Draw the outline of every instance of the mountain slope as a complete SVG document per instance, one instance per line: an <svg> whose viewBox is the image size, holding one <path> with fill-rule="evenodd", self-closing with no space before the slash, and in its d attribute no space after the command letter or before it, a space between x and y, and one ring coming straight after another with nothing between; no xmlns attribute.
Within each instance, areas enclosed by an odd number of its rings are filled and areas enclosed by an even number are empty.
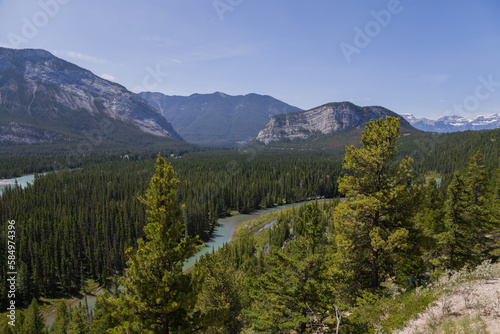
<svg viewBox="0 0 500 334"><path fill-rule="evenodd" d="M331 103L306 111L294 113L277 115L272 118L263 130L261 130L256 138L257 141L267 144L272 142L287 141L298 139L308 139L319 133L325 135L342 131L346 131L362 127L371 119L375 120L382 117L389 116L398 117L399 115L385 108L376 106L368 107L360 107L348 102L342 102L340 103ZM415 130L406 120L401 119L401 128L408 130Z"/></svg>
<svg viewBox="0 0 500 334"><path fill-rule="evenodd" d="M122 86L99 77L84 69L56 57L46 51L29 49L19 50L0 48L0 142L43 143L78 140L84 131L90 132L98 130L106 134L106 140L127 140L122 136L114 138L113 133L114 129L128 130L131 139L144 133L181 140L182 138L165 119L148 103Z"/></svg>
<svg viewBox="0 0 500 334"><path fill-rule="evenodd" d="M432 120L424 118L417 118L411 114L401 114L406 119L416 128L423 131L432 132L437 132L441 133L446 132L453 132L471 130L484 130L500 128L500 115L498 114L483 115L467 118L455 115L453 116L445 116L436 120Z"/></svg>
<svg viewBox="0 0 500 334"><path fill-rule="evenodd" d="M168 96L161 93L142 92L138 94L160 111L165 118L171 121L173 125L186 141L199 144L220 145L230 145L252 140L265 125L273 115L298 111L301 110L271 97L255 94L250 94L243 96L232 96L219 92L211 94L194 94L190 96Z"/></svg>

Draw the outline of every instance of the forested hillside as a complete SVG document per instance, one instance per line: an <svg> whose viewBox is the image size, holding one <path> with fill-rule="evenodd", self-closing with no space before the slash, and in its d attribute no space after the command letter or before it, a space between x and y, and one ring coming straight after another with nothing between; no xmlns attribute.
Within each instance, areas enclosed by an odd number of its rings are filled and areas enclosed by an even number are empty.
<svg viewBox="0 0 500 334"><path fill-rule="evenodd" d="M20 301L27 306L33 296L46 296L61 292L76 292L85 278L94 278L105 286L110 275L122 273L125 262L125 248L136 245L137 238L144 236L142 230L145 223L145 209L137 200L137 195L143 193L153 173L153 160L133 157L113 157L99 164L88 162L86 166L75 170L52 173L37 178L35 184L24 189L16 188L5 190L0 201L0 218L3 225L14 216L18 224L17 237L19 248L18 258L22 269L20 276L25 281L20 292ZM189 235L198 235L205 241L209 238L219 217L228 215L233 211L246 213L256 209L318 197L333 197L337 195L335 180L340 173L340 164L313 153L302 153L293 157L283 153L281 158L276 162L276 154L262 154L254 155L231 152L193 153L177 159L171 158L181 182L177 196L178 201L183 204L182 217ZM0 247L5 250L7 245L4 238ZM1 271L4 278L7 272Z"/></svg>
<svg viewBox="0 0 500 334"><path fill-rule="evenodd" d="M191 153L167 158L180 182L171 187L170 208L177 208L172 223L182 227L182 237L207 240L220 216L314 198L346 196L354 200L313 205L281 218L268 232L268 240L260 245L249 232L214 254L208 255L181 281L190 289L173 322L161 322L172 332L194 331L210 333L240 332L244 328L262 332L298 331L307 332L314 328L336 328L335 308L355 314L385 295L387 278L405 290L427 283L446 269L457 269L499 256L497 242L499 186L498 130L415 137L401 136L394 120L369 124L363 135L361 145L349 146L344 153L326 150L278 150L218 151ZM76 293L86 278L92 278L107 287L112 276L133 275L134 270L125 271L141 259L132 260L136 248L146 247L156 237L143 229L156 220L137 197L145 195L148 182L154 174L152 154L132 154L125 155L97 155L84 158L77 169L60 171L37 177L33 187L7 189L0 198L0 216L3 232L7 221L15 217L17 229L19 285L17 301L27 307L35 297ZM156 316L164 317L163 311L153 310L148 321L123 306L130 301L105 298L98 305L93 321L85 320L87 332L102 333L106 329L129 323L128 331L132 333L163 332L154 320ZM373 325L353 316L340 323L343 332L363 333L373 331ZM2 168L9 173L28 160L43 169L50 159L12 157L2 161ZM439 173L443 180L440 187L425 180L429 172ZM175 266L166 269L174 283L180 269ZM140 281L135 287L123 283L129 291L141 291ZM74 309L73 321L86 313L81 309ZM2 238L1 249L6 252L6 238ZM115 308L126 313L110 315ZM187 255L174 261L182 265ZM0 276L6 283L6 272L4 268ZM136 242L146 235L145 244ZM177 237L169 245L176 248ZM4 297L8 286L1 286Z"/></svg>

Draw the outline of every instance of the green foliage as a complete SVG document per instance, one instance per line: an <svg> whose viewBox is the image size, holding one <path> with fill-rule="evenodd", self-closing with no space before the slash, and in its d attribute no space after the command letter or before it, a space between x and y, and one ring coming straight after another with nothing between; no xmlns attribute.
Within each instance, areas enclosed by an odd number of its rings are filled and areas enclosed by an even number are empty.
<svg viewBox="0 0 500 334"><path fill-rule="evenodd" d="M280 251L275 251L266 259L267 271L260 275L252 286L253 305L247 314L252 320L253 328L259 332L287 333L293 330L303 334L308 326L319 327L327 326L328 311L333 309L334 298L328 277L328 260L326 250L325 228L321 226L319 217L320 213L316 204L306 204L306 219L304 226L303 235L288 243Z"/></svg>
<svg viewBox="0 0 500 334"><path fill-rule="evenodd" d="M21 325L19 333L22 334L42 334L46 332L44 321L37 302L34 298L29 308L26 311L25 318Z"/></svg>
<svg viewBox="0 0 500 334"><path fill-rule="evenodd" d="M70 319L70 315L66 306L65 302L60 302L60 303L57 309L54 322L51 328L51 333L56 334L67 334L68 332L69 323Z"/></svg>
<svg viewBox="0 0 500 334"><path fill-rule="evenodd" d="M386 297L379 297L366 291L362 297L358 298L356 307L350 310L351 314L342 321L340 328L340 333L379 333L381 332L390 333L394 330L403 328L407 322L421 313L434 301L437 299L437 293L428 289L419 289L409 292L404 292L395 298L390 296Z"/></svg>
<svg viewBox="0 0 500 334"><path fill-rule="evenodd" d="M482 154L478 151L471 159L468 166L465 170L456 173L448 189L448 198L445 204L445 231L438 235L439 244L443 247L442 261L446 268L452 269L459 268L465 265L477 265L488 256L495 242L491 239L491 233L494 229L494 219L492 213L492 196L489 186L490 175L486 172Z"/></svg>
<svg viewBox="0 0 500 334"><path fill-rule="evenodd" d="M92 322L90 323L89 334L97 334L106 333L108 329L111 329L119 325L115 317L113 317L113 311L114 313L113 304L109 301L113 299L107 290L105 293L98 296L93 313Z"/></svg>
<svg viewBox="0 0 500 334"><path fill-rule="evenodd" d="M67 333L70 334L89 334L89 323L90 321L88 311L86 306L83 306L81 303L77 306L72 308L71 313L71 320L69 323Z"/></svg>
<svg viewBox="0 0 500 334"><path fill-rule="evenodd" d="M491 187L492 191L491 199L492 211L492 222L494 229L498 234L500 231L500 167L493 176L492 181Z"/></svg>
<svg viewBox="0 0 500 334"><path fill-rule="evenodd" d="M386 120L381 119L367 123L366 129L362 134L363 148L347 147L344 162L344 168L351 170L356 174L339 178L339 190L351 199L339 203L334 213L337 253L337 264L340 272L345 276L351 278L351 286L379 288L380 277L385 274L403 276L403 277L420 270L418 247L414 244L419 235L411 220L417 209L415 198L416 190L412 185L413 175L412 160L406 156L396 168L391 163L396 154L399 131L399 120L388 116Z"/></svg>
<svg viewBox="0 0 500 334"><path fill-rule="evenodd" d="M200 247L196 245L197 239L185 235L185 227L180 218L180 211L177 201L175 191L179 181L174 178L174 172L172 166L158 154L155 174L152 178L145 197L139 199L148 206L147 214L149 223L144 227L145 240L139 239L136 253L130 248L127 252L127 267L124 277L121 282L125 291L112 303L116 308L115 315L120 324L113 331L121 331L163 333L181 330L189 325L189 314L192 309L197 298L191 282L192 278L191 274L183 273L182 268L184 262L198 251Z"/></svg>
<svg viewBox="0 0 500 334"><path fill-rule="evenodd" d="M205 333L239 333L245 322L241 313L243 309L247 307L250 302L244 275L242 271L236 269L228 253L232 247L224 247L217 252L211 255L203 257L197 265L195 271L196 278L199 284L200 290L196 304L195 310L201 314L201 320L199 325Z"/></svg>
<svg viewBox="0 0 500 334"><path fill-rule="evenodd" d="M4 233L6 223L14 217L18 223L16 237L18 246L20 296L19 303L28 306L34 296L60 297L78 293L82 279L91 278L106 286L113 275L122 275L126 263L125 250L129 247L136 247L136 240L144 235L143 228L146 223L146 210L136 199L137 193L144 193L149 180L153 174L152 162L148 153L129 154L129 159L122 159L120 155L95 155L86 157L81 168L36 176L35 184L24 189L16 188L5 189L0 199L0 233ZM284 153L260 153L248 154L222 151L218 152L189 154L177 159L169 159L175 166L176 176L184 181L178 185L177 199L183 206L182 219L190 236L198 235L204 240L208 240L219 217L234 209L244 213L267 206L298 201L317 196L335 196L337 187L331 180L336 178L340 169L340 163L332 163L330 158L311 153L300 153L293 158ZM35 163L36 157L26 158L19 159L19 165ZM15 169L18 165L13 157L4 162ZM6 250L6 236L0 239L0 250ZM0 306L6 306L6 293L0 295ZM4 266L0 270L0 278L5 282L6 270ZM40 161L49 163L52 156L48 156Z"/></svg>

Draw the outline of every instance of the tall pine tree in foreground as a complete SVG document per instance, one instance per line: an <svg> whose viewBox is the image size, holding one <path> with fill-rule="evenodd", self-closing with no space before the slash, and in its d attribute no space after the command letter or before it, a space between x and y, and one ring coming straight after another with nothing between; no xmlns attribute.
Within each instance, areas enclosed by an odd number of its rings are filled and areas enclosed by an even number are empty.
<svg viewBox="0 0 500 334"><path fill-rule="evenodd" d="M239 333L244 325L244 320L241 314L243 309L248 305L249 299L247 289L245 285L245 277L242 271L236 269L228 253L228 248L233 246L226 246L213 253L211 253L201 258L197 264L195 270L195 274L201 286L195 309L201 314L201 320L198 324L201 330L200 333Z"/></svg>
<svg viewBox="0 0 500 334"><path fill-rule="evenodd" d="M176 188L179 182L174 176L173 167L163 159L159 154L155 165L156 173L152 178L148 189L144 198L139 198L141 202L148 206L147 214L149 223L144 227L145 240L139 239L137 250L134 254L131 248L127 250L127 268L122 283L124 290L119 298L108 300L115 309L114 316L120 325L107 332L116 333L178 333L191 326L190 315L197 297L193 288L191 274L183 272L182 267L184 262L198 251L197 238L192 238L186 235L185 226L180 218L181 212L176 199Z"/></svg>
<svg viewBox="0 0 500 334"><path fill-rule="evenodd" d="M466 265L477 265L489 256L489 252L495 245L492 235L496 230L494 219L494 194L489 188L490 176L485 169L485 164L481 153L477 152L470 160L466 169L456 173L452 182L448 188L448 198L445 204L445 231L437 236L439 241L443 248L443 255L441 260L447 268L453 270Z"/></svg>
<svg viewBox="0 0 500 334"><path fill-rule="evenodd" d="M323 332L328 328L335 301L331 284L333 279L328 274L329 261L327 251L329 246L325 236L326 227L321 221L320 217L321 213L316 203L308 203L306 207L305 220L301 221L301 233L292 240L266 258L268 270L253 282L251 294L253 299L253 305L246 313L252 319L253 329L260 333L292 333Z"/></svg>
<svg viewBox="0 0 500 334"><path fill-rule="evenodd" d="M51 328L51 333L56 334L66 334L68 333L69 323L69 318L70 314L64 301L62 301L57 308L55 319L53 324Z"/></svg>
<svg viewBox="0 0 500 334"><path fill-rule="evenodd" d="M36 299L33 299L29 307L26 311L24 320L20 328L19 334L41 334L46 333L46 330L43 317Z"/></svg>
<svg viewBox="0 0 500 334"><path fill-rule="evenodd" d="M362 133L362 148L357 148L353 146L347 147L343 168L351 171L351 175L345 176L339 179L339 190L349 199L340 203L334 211L337 251L338 271L346 278L352 288L356 289L369 287L378 289L383 274L396 275L403 279L416 271L421 264L418 248L413 241L417 233L411 220L416 211L415 198L416 190L412 185L413 176L412 159L407 156L396 165L393 161L397 151L397 141L400 136L399 118L387 117L386 119L372 120L366 124L366 129Z"/></svg>

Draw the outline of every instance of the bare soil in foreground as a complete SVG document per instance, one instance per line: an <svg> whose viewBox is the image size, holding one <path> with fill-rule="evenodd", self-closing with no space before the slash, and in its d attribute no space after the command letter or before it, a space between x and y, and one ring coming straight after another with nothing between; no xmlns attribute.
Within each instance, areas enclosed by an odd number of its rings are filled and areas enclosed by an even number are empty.
<svg viewBox="0 0 500 334"><path fill-rule="evenodd" d="M399 334L434 333L458 333L471 334L478 333L491 334L500 333L500 266L495 265L495 277L490 279L472 280L458 283L444 284L443 295L424 312L414 319L402 330L395 332Z"/></svg>

